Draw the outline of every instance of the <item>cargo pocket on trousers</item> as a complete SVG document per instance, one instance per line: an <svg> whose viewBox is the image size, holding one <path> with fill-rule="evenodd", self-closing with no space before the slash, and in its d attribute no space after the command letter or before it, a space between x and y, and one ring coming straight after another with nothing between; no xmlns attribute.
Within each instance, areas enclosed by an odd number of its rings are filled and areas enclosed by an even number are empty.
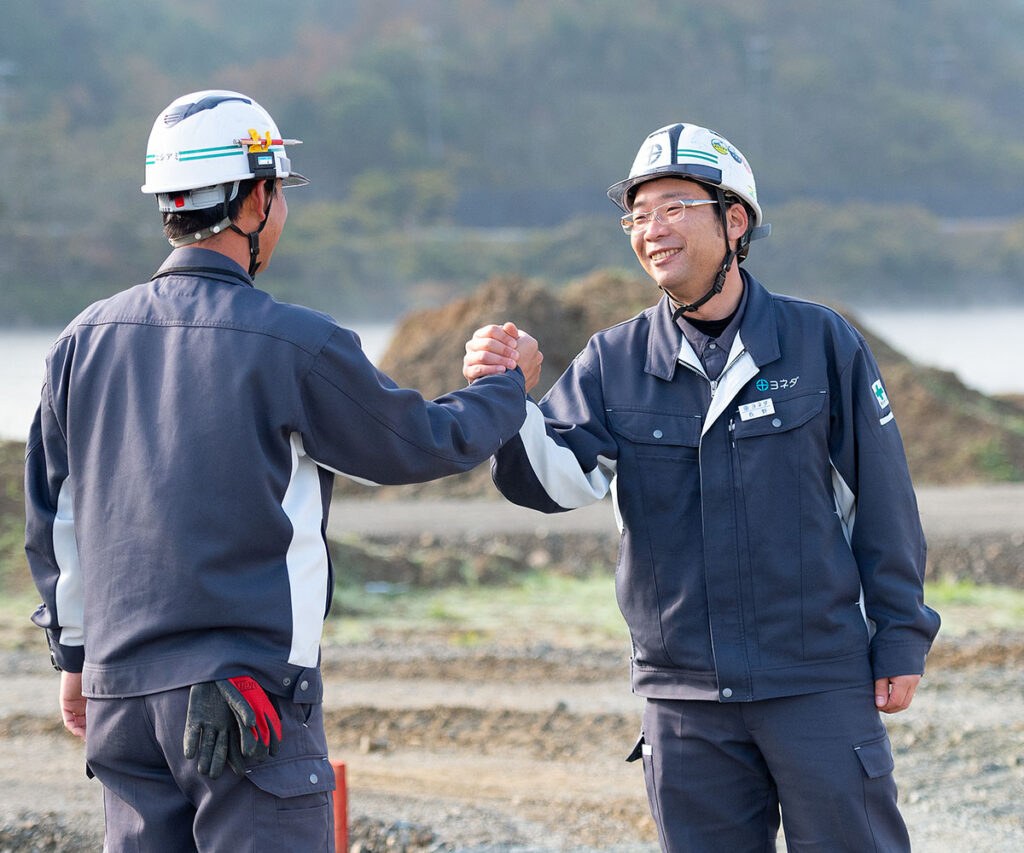
<svg viewBox="0 0 1024 853"><path fill-rule="evenodd" d="M326 756L305 756L252 766L248 769L247 778L263 792L273 798L273 803L256 809L256 828L260 842L267 849L294 850L326 850L331 823L331 792L335 787L334 773Z"/></svg>
<svg viewBox="0 0 1024 853"><path fill-rule="evenodd" d="M892 755L890 742L887 734L877 739L853 746L853 748L867 776L872 779L878 779L891 774L894 768L894 760Z"/></svg>

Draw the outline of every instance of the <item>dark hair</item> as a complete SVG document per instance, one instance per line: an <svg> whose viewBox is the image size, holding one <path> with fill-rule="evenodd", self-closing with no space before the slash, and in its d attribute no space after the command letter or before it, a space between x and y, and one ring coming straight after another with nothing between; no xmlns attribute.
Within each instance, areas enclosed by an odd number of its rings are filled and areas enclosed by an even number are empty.
<svg viewBox="0 0 1024 853"><path fill-rule="evenodd" d="M175 239L199 232L215 225L224 217L224 206L219 204L210 208L181 212L166 212L162 214L164 234L169 239ZM240 181L237 195L227 204L227 217L233 222L237 219L243 202L252 193L259 182L258 178ZM275 178L264 180L267 192L271 193L275 192Z"/></svg>

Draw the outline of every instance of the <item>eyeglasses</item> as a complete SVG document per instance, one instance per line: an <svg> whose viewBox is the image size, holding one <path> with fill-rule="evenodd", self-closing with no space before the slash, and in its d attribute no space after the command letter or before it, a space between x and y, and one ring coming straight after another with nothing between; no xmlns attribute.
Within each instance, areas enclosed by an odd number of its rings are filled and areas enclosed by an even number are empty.
<svg viewBox="0 0 1024 853"><path fill-rule="evenodd" d="M683 220L687 208L701 205L718 204L716 199L680 199L664 203L645 213L632 213L622 217L621 224L624 232L629 235L635 230L642 231L649 227L652 221L656 219L661 224L677 223Z"/></svg>

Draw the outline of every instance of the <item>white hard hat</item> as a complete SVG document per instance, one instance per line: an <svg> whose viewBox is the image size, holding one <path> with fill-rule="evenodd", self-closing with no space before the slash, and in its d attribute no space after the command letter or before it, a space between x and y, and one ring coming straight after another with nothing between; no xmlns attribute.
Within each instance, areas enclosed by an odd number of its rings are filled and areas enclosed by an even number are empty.
<svg viewBox="0 0 1024 853"><path fill-rule="evenodd" d="M170 104L155 120L148 142L146 160L146 182L141 188L143 193L156 194L161 211L199 210L222 204L237 192L237 182L249 179L282 179L285 186L297 186L309 183L306 178L292 170L289 158L284 154L286 145L301 144L299 140L282 139L275 121L258 103L243 94L225 90L206 90L182 96ZM234 184L229 193L222 186Z"/></svg>
<svg viewBox="0 0 1024 853"><path fill-rule="evenodd" d="M757 200L756 185L752 170L741 152L721 135L701 126L679 123L658 129L647 137L639 149L627 179L616 183L607 190L607 196L627 214L632 205L635 188L642 183L662 177L679 177L699 182L732 194L741 199L753 213L754 221L750 239L767 236L770 226L764 224L762 211Z"/></svg>

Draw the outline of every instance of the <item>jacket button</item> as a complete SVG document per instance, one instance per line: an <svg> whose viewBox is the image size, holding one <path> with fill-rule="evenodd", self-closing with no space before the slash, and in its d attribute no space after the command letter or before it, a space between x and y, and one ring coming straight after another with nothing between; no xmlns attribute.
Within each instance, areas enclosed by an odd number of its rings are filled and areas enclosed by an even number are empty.
<svg viewBox="0 0 1024 853"><path fill-rule="evenodd" d="M283 686L287 687L291 684L291 680L289 677L285 677L282 681Z"/></svg>
<svg viewBox="0 0 1024 853"><path fill-rule="evenodd" d="M733 691L729 688L725 688L721 691L723 698L729 698L733 695Z"/></svg>
<svg viewBox="0 0 1024 853"><path fill-rule="evenodd" d="M659 439L663 437L663 432L659 429L657 429L653 431L653 437Z"/></svg>
<svg viewBox="0 0 1024 853"><path fill-rule="evenodd" d="M317 774L311 774L310 773L309 780L311 784L315 784L318 782L318 778Z"/></svg>
<svg viewBox="0 0 1024 853"><path fill-rule="evenodd" d="M782 421L778 418L774 418L772 421L772 426L777 428L781 426L782 425Z"/></svg>
<svg viewBox="0 0 1024 853"><path fill-rule="evenodd" d="M299 685L299 689L303 691L307 690L309 686L309 684L307 680L303 680Z"/></svg>

